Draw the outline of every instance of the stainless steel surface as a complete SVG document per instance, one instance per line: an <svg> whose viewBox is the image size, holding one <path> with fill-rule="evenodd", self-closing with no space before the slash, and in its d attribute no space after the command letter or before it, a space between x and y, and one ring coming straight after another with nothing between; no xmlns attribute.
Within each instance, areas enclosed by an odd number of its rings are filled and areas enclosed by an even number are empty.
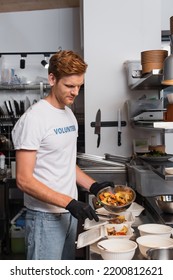
<svg viewBox="0 0 173 280"><path fill-rule="evenodd" d="M100 135L101 131L101 112L100 108L97 112L96 116L95 127L94 133L98 135L97 144L97 149L100 145L100 143L101 133Z"/></svg>
<svg viewBox="0 0 173 280"><path fill-rule="evenodd" d="M145 115L147 111L146 121L147 120L149 119L149 112L153 112L152 113L156 112L156 115L158 111L162 111L163 109L163 100L158 99L154 100L147 99L143 98L145 99L131 100L127 100L126 102L127 106L128 118L130 120L134 120L135 117L141 115L139 114L145 113ZM162 113L162 120L163 118L163 111ZM160 115L159 118L160 120ZM144 116L143 119L144 121Z"/></svg>
<svg viewBox="0 0 173 280"><path fill-rule="evenodd" d="M159 195L161 196L157 196L156 195L155 200L158 206L162 211L166 213L170 213L173 214L173 195Z"/></svg>
<svg viewBox="0 0 173 280"><path fill-rule="evenodd" d="M164 117L163 112L163 111L167 111L165 110L152 110L144 112L143 112L136 116L131 119L134 121L150 121L163 120Z"/></svg>
<svg viewBox="0 0 173 280"><path fill-rule="evenodd" d="M126 168L124 164L119 162L119 161L114 160L114 161L110 158L111 159L100 156L83 153L78 153L77 156L77 163L80 167L84 168L103 167L115 167L122 170L126 170L124 169Z"/></svg>
<svg viewBox="0 0 173 280"><path fill-rule="evenodd" d="M163 77L162 84L167 85L173 85L173 54L170 55L165 59L163 69Z"/></svg>
<svg viewBox="0 0 173 280"><path fill-rule="evenodd" d="M127 180L127 176L126 167L124 164L117 162L110 161L105 159L104 157L86 154L80 153L78 153L77 158L77 163L82 170L97 181L101 182L102 181L113 181L115 185L116 184L126 184Z"/></svg>
<svg viewBox="0 0 173 280"><path fill-rule="evenodd" d="M150 249L146 252L147 254L148 259L153 260L173 260L173 248L158 248L154 249Z"/></svg>
<svg viewBox="0 0 173 280"><path fill-rule="evenodd" d="M110 161L122 163L126 164L124 163L130 162L131 158L132 157L127 157L118 155L114 155L107 153L103 154L105 155L105 160Z"/></svg>
<svg viewBox="0 0 173 280"><path fill-rule="evenodd" d="M158 89L164 87L161 85L162 77L162 71L158 69L155 69L149 73L145 75L140 79L133 85L132 85L131 89L133 90L146 89L144 90L151 89Z"/></svg>
<svg viewBox="0 0 173 280"><path fill-rule="evenodd" d="M154 168L148 168L148 165L132 165L127 167L128 173L127 178L128 176L128 184L129 186L134 188L138 193L145 197L151 196L153 197L159 195L163 195L172 194L173 196L173 183L171 179L169 180L163 180L164 175L161 176L161 167L165 166L165 164L158 163L157 166L159 168L152 169Z"/></svg>

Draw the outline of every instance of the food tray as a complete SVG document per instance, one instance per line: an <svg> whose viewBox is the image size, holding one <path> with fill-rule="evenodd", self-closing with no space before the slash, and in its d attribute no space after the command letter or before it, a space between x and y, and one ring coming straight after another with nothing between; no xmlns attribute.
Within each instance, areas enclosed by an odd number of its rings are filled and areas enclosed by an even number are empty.
<svg viewBox="0 0 173 280"><path fill-rule="evenodd" d="M116 238L121 239L130 239L132 237L133 233L134 230L132 229L130 225L126 224L108 224L104 226L105 232L105 237L109 239L111 238L111 239L113 238L118 239ZM116 232L122 231L120 230L124 227L122 226L126 226L128 229L126 234L124 235L109 235L107 230L111 228L114 228Z"/></svg>
<svg viewBox="0 0 173 280"><path fill-rule="evenodd" d="M131 238L133 234L133 230L129 224L107 224L99 227L93 228L79 234L78 236L77 245L77 249L87 246L99 241L100 239L105 238L123 238L129 239ZM114 227L116 231L120 231L124 225L126 225L128 229L126 235L121 235L109 236L107 232L107 227Z"/></svg>

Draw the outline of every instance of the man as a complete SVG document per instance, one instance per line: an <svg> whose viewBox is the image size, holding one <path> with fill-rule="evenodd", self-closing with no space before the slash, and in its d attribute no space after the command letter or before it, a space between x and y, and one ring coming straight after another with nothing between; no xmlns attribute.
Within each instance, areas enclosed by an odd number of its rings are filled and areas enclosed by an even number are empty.
<svg viewBox="0 0 173 280"><path fill-rule="evenodd" d="M77 200L77 184L85 188L96 195L100 189L114 183L108 182L104 182L100 184L83 172L76 164L76 147L78 132L78 127L76 119L70 108L79 92L81 86L84 82L84 75L87 69L87 65L80 56L71 51L59 51L50 58L48 72L48 80L51 87L49 95L32 106L24 113L16 124L12 132L13 141L16 152L16 181L18 186L24 193L24 204L27 208L26 219L26 237L27 259L75 259L75 246L77 223L78 220L88 218L98 221L98 217L90 205Z"/></svg>

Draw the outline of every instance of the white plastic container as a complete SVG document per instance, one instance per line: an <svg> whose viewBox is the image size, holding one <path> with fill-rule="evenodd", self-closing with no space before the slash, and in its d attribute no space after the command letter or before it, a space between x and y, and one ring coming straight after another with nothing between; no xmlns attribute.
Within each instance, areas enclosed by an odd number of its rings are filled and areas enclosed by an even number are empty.
<svg viewBox="0 0 173 280"><path fill-rule="evenodd" d="M127 74L127 78L128 86L132 86L134 84L141 78L142 70L142 66L140 60L131 60L133 61L127 60L129 61L125 61L124 64Z"/></svg>
<svg viewBox="0 0 173 280"><path fill-rule="evenodd" d="M157 235L161 236L170 237L173 232L173 231L172 227L171 227L167 225L157 224L152 223L148 224L143 224L139 226L138 227L139 232L141 236L146 235Z"/></svg>
<svg viewBox="0 0 173 280"><path fill-rule="evenodd" d="M137 243L133 241L129 240L125 240L119 239L114 240L108 239L110 240L106 240L100 241L97 245L98 249L99 247L100 253L101 255L104 260L131 260L133 257L135 253L137 247Z"/></svg>
<svg viewBox="0 0 173 280"><path fill-rule="evenodd" d="M90 245L96 242L97 242L103 238L114 239L129 239L131 238L133 234L133 230L129 224L108 224L104 225L97 227L91 229L81 233L78 236L77 245L77 249ZM126 225L128 229L127 234L125 235L121 235L109 236L107 231L107 227L114 227L115 229L115 230L119 231L124 227L122 226Z"/></svg>

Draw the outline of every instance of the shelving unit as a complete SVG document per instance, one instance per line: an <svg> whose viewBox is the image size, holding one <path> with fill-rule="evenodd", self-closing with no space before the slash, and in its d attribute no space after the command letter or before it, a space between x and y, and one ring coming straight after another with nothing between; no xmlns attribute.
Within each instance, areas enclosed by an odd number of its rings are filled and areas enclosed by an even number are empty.
<svg viewBox="0 0 173 280"><path fill-rule="evenodd" d="M158 69L154 70L151 70L153 71L141 77L135 84L131 86L131 90L159 90L163 89L164 86L161 84L162 78L162 74L161 70L157 70Z"/></svg>
<svg viewBox="0 0 173 280"><path fill-rule="evenodd" d="M167 122L163 120L152 120L154 121L148 120L132 120L131 118L131 126L136 129L141 129L150 132L158 132L162 137L163 144L165 145L167 154L173 154L173 148L172 144L173 138L173 122ZM139 79L138 78L137 82L130 86L131 91L138 90L155 90L159 91L159 96L160 100L163 99L164 95L163 96L163 91L169 92L169 87L167 86L163 86L161 82L162 82L162 71L160 70L154 70ZM164 165L159 165L161 164L155 166L152 164L146 163L144 160L143 163L145 165L147 165L147 167L159 176L166 181L173 181L173 176L166 176L165 174L164 167L168 165L172 166L173 162L169 161L164 163ZM147 110L152 112L152 106ZM149 102L149 99L147 99L147 102Z"/></svg>

